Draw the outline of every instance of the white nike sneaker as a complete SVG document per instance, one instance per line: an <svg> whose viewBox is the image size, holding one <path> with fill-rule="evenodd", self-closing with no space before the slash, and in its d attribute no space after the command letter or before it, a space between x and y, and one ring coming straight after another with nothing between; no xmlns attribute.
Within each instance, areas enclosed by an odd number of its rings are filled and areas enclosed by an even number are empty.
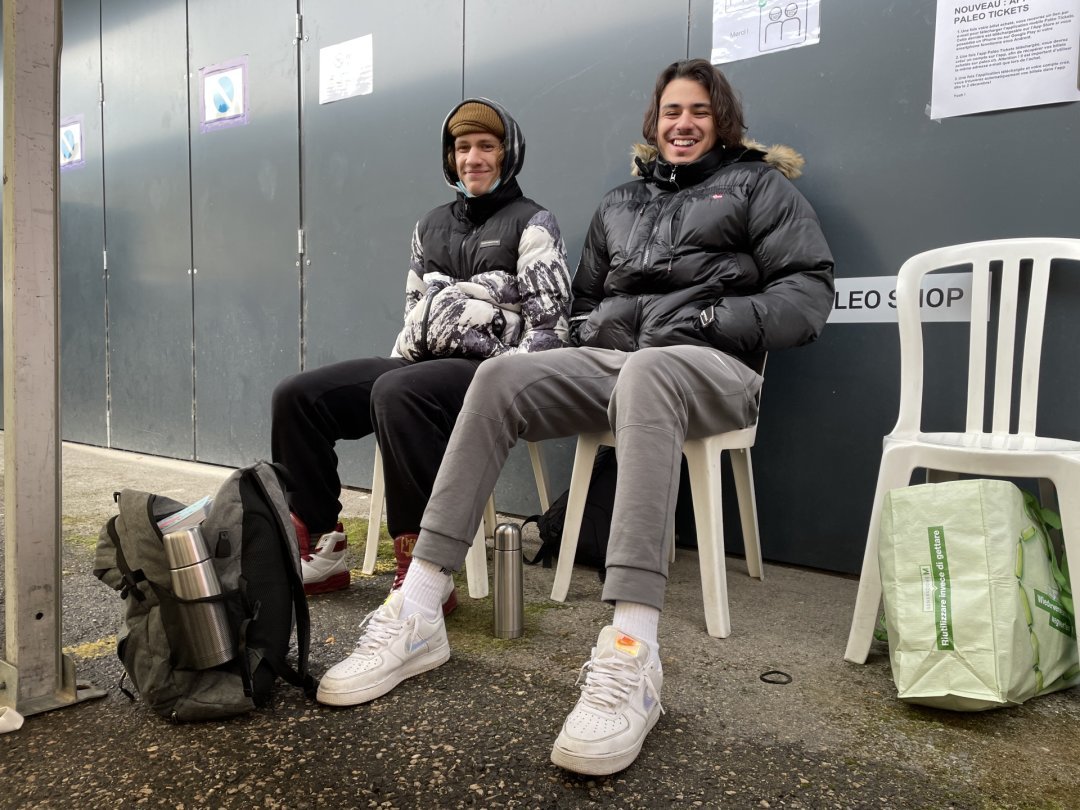
<svg viewBox="0 0 1080 810"><path fill-rule="evenodd" d="M402 592L393 590L381 606L367 615L361 624L362 634L352 654L343 661L330 668L321 679L317 693L317 701L328 705L347 706L368 702L385 694L405 679L438 667L449 659L450 651L442 615L431 621L418 612L401 619L400 614L403 602Z"/></svg>
<svg viewBox="0 0 1080 810"><path fill-rule="evenodd" d="M625 769L635 760L649 731L653 728L663 710L659 698L663 680L662 668L656 651L647 643L608 625L601 632L589 660L582 668L584 678L578 703L567 717L552 749L551 761L562 768L584 775L609 775Z"/></svg>

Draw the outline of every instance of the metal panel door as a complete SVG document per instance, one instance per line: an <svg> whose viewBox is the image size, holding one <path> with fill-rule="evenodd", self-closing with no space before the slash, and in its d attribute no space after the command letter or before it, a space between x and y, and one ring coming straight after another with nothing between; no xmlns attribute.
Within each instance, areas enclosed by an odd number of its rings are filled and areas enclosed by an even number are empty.
<svg viewBox="0 0 1080 810"><path fill-rule="evenodd" d="M101 115L98 92L101 73L100 48L100 7L97 0L76 3L68 2L64 6L60 104L61 149L59 238L60 242L61 417L63 439L107 446L106 292L103 262L105 249Z"/></svg>
<svg viewBox="0 0 1080 810"><path fill-rule="evenodd" d="M303 202L308 251L304 271L305 367L311 368L338 360L388 354L401 324L411 234L414 224L427 210L454 198L441 173L440 127L446 113L461 97L462 3L439 0L358 4L349 0L313 0L304 3L303 92ZM322 48L371 34L373 55L373 92L325 104L319 104L320 52ZM370 438L340 451L342 479L355 485L370 486L374 444Z"/></svg>
<svg viewBox="0 0 1080 810"><path fill-rule="evenodd" d="M111 446L180 458L193 458L191 264L188 152L188 109L185 10L184 2L146 3L141 0L102 0L103 152L109 156L104 174L108 269Z"/></svg>
<svg viewBox="0 0 1080 810"><path fill-rule="evenodd" d="M524 192L554 213L566 242L571 272L575 269L589 221L603 193L630 179L630 147L641 140L641 121L657 72L666 64L686 56L688 3L658 3L653 0L607 0L585 3L574 0L543 0L509 3L504 0L468 0L465 17L464 95L488 96L504 103L521 125L527 144L527 154L520 180ZM538 507L526 449L518 446L499 481L496 500L500 509L527 514ZM545 443L544 450L552 470L554 494L566 487L574 445L573 439Z"/></svg>
<svg viewBox="0 0 1080 810"><path fill-rule="evenodd" d="M237 466L270 454L270 395L279 379L299 370L300 320L298 255L299 201L297 60L295 40L295 0L191 0L188 4L190 47L192 234L194 268L194 333L196 452L198 460ZM205 113L208 104L215 115L224 109L237 115L217 120Z"/></svg>

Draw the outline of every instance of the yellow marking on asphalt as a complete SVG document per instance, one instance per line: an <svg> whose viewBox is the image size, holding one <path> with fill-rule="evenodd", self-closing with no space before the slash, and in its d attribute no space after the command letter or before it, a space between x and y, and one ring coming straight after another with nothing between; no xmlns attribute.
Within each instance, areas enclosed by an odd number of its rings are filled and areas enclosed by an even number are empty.
<svg viewBox="0 0 1080 810"><path fill-rule="evenodd" d="M91 660L114 654L116 650L117 636L113 635L96 641L65 647L62 652L84 660Z"/></svg>

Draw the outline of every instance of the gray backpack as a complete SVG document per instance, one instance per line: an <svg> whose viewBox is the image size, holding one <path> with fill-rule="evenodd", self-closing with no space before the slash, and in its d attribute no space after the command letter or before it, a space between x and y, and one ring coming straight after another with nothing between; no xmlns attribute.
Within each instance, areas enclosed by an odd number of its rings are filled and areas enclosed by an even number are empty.
<svg viewBox="0 0 1080 810"><path fill-rule="evenodd" d="M179 613L186 601L175 595L158 521L183 509L185 505L163 496L127 489L115 495L120 513L108 521L99 535L93 574L121 594L125 604L125 617L116 652L139 693L155 712L176 722L218 719L233 716L267 704L278 677L314 696L314 682L307 670L309 643L309 617L301 578L298 546L277 466L261 462L234 472L221 486L201 527L223 593L197 601L220 601L225 606L235 654L230 661L208 669L194 669L185 656L184 624ZM298 662L295 668L286 661L295 629Z"/></svg>

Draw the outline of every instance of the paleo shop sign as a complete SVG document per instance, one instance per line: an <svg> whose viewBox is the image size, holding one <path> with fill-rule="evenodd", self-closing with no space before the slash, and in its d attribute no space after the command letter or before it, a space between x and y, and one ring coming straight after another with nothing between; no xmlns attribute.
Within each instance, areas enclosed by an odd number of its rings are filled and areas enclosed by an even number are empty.
<svg viewBox="0 0 1080 810"><path fill-rule="evenodd" d="M896 307L896 276L880 276L860 278L836 278L834 304L828 323L893 323L897 322ZM971 273L936 273L924 276L920 293L920 304L923 322L969 321L971 317L971 299L972 277Z"/></svg>

